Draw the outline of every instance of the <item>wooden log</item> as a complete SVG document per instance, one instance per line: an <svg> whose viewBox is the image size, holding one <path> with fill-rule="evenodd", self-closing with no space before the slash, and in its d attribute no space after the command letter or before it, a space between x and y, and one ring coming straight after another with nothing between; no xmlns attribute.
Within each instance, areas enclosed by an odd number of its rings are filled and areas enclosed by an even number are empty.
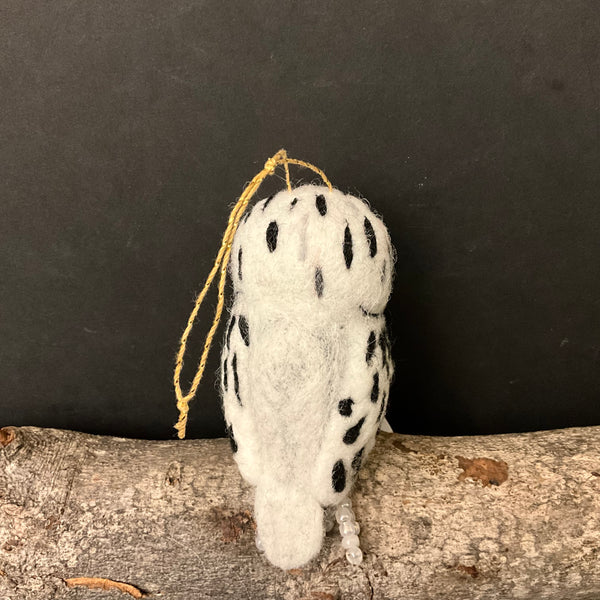
<svg viewBox="0 0 600 600"><path fill-rule="evenodd" d="M270 565L254 547L253 490L241 480L227 440L151 441L105 437L51 429L9 427L0 430L0 600L159 598L167 600L238 599L364 600L389 599L416 600L599 599L600 588L600 427L478 437L429 437L380 433L374 450L360 474L353 498L365 560L358 568L346 563L337 532L328 533L320 556L305 568L285 572Z"/></svg>

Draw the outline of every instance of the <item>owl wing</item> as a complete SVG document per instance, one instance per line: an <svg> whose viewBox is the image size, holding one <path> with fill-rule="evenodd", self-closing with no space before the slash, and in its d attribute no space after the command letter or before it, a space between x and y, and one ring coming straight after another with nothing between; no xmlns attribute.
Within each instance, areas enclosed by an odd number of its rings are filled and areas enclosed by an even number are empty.
<svg viewBox="0 0 600 600"><path fill-rule="evenodd" d="M370 315L360 311L355 318L344 325L347 337L347 358L339 383L338 395L330 400L330 410L321 448L315 465L313 488L322 506L335 504L349 494L357 473L375 443L376 434L385 415L393 369L389 349L389 344L383 315Z"/></svg>
<svg viewBox="0 0 600 600"><path fill-rule="evenodd" d="M250 339L251 332L243 297L238 295L232 306L222 345L220 374L221 394L227 432L238 468L244 479L254 486L258 484L262 471L260 440L251 408L248 380L245 376L248 366Z"/></svg>

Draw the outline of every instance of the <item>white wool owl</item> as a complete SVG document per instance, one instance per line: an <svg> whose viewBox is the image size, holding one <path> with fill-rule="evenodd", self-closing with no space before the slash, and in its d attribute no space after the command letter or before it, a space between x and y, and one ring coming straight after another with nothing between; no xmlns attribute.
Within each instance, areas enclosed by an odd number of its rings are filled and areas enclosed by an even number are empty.
<svg viewBox="0 0 600 600"><path fill-rule="evenodd" d="M276 566L286 569L302 566L318 554L324 537L324 509L347 498L360 466L372 448L387 405L390 383L394 370L383 312L390 296L394 263L393 248L385 225L363 200L324 186L305 185L291 190L286 189L248 208L240 222L232 244L229 272L233 283L234 295L222 350L221 382L224 412L234 454L242 476L255 487L255 520L266 557Z"/></svg>

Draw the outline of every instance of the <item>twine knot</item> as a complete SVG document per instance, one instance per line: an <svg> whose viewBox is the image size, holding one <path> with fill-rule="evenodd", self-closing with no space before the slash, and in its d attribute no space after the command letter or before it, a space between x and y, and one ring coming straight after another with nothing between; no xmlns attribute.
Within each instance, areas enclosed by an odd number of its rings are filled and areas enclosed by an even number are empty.
<svg viewBox="0 0 600 600"><path fill-rule="evenodd" d="M279 164L287 162L287 155L286 150L282 149L273 156L268 159L267 160L264 165L264 169L268 172L266 173L270 175L274 173L276 168Z"/></svg>
<svg viewBox="0 0 600 600"><path fill-rule="evenodd" d="M270 157L265 163L264 168L271 174L274 172L277 166L277 161L274 157Z"/></svg>

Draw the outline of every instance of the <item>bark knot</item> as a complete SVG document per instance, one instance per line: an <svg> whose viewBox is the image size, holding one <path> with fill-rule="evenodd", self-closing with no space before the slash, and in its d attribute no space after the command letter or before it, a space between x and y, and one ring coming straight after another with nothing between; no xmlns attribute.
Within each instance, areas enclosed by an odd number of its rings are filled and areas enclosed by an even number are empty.
<svg viewBox="0 0 600 600"><path fill-rule="evenodd" d="M181 482L181 463L176 461L169 464L165 478L165 484L169 486L178 487Z"/></svg>
<svg viewBox="0 0 600 600"><path fill-rule="evenodd" d="M479 576L479 572L475 566L468 566L460 564L456 567L457 570L462 572L472 577L472 578L476 578Z"/></svg>
<svg viewBox="0 0 600 600"><path fill-rule="evenodd" d="M457 456L459 467L464 470L458 477L459 482L469 478L479 481L485 486L498 486L505 482L508 478L508 466L506 462L487 458L479 458L469 459L461 456Z"/></svg>
<svg viewBox="0 0 600 600"><path fill-rule="evenodd" d="M241 535L247 531L254 531L256 526L251 514L248 510L244 510L231 514L223 508L213 508L212 512L215 519L220 528L223 541L229 543L238 541Z"/></svg>
<svg viewBox="0 0 600 600"><path fill-rule="evenodd" d="M15 429L12 427L5 427L0 429L0 446L5 447L9 445L15 438Z"/></svg>
<svg viewBox="0 0 600 600"><path fill-rule="evenodd" d="M14 537L8 539L2 546L2 550L6 552L11 552L16 548L17 548L22 545L21 539L16 536L12 536Z"/></svg>
<svg viewBox="0 0 600 600"><path fill-rule="evenodd" d="M419 453L415 450L409 447L403 442L399 440L396 439L392 441L392 445L403 453L412 453L416 454Z"/></svg>

